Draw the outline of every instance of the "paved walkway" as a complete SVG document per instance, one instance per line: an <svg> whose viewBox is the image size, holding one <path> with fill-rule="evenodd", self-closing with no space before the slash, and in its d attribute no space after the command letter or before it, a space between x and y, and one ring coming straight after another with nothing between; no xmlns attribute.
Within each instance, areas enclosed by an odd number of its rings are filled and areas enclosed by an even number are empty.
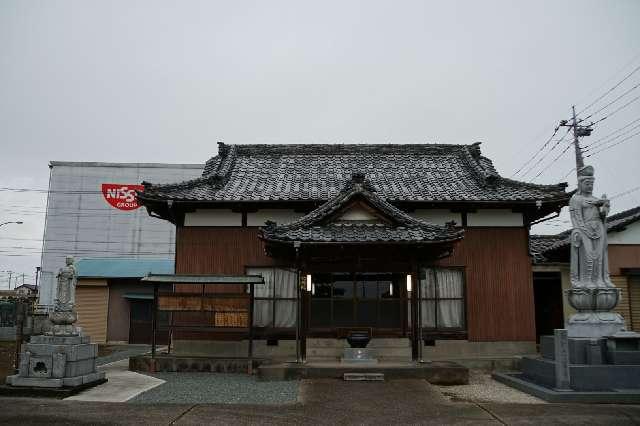
<svg viewBox="0 0 640 426"><path fill-rule="evenodd" d="M385 382L349 382L327 379L323 380L306 380L302 382L298 403L286 405L162 404L106 403L15 398L0 399L0 423L19 424L152 424L162 425L179 424L351 424L568 424L621 425L640 424L640 406L559 404L484 404L449 402L433 387L421 380L401 380Z"/></svg>
<svg viewBox="0 0 640 426"><path fill-rule="evenodd" d="M64 399L66 400L79 401L114 402L124 402L138 395L164 383L165 381L154 377L133 372L128 370L128 358L122 360L100 366L98 370L106 372L107 382L101 385L86 390L76 395Z"/></svg>

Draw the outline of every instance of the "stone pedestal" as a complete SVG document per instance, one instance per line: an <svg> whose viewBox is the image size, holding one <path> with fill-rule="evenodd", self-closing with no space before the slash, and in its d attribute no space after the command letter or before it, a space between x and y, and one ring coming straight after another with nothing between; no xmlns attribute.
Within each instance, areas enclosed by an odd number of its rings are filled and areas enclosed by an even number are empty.
<svg viewBox="0 0 640 426"><path fill-rule="evenodd" d="M96 359L98 351L98 345L90 342L89 336L55 336L41 335L39 336L32 336L30 342L23 345L20 357L19 374L6 377L6 383L11 386L24 387L58 388L63 387L75 387L101 381L105 379L105 373L96 371Z"/></svg>
<svg viewBox="0 0 640 426"><path fill-rule="evenodd" d="M619 389L629 389L640 390L640 334L631 332L620 332L615 335L602 338L569 338L565 340L566 349L556 347L558 341L552 336L541 336L540 345L541 358L524 357L522 361L522 375L531 382L551 388L557 388L559 379L564 382L568 381L568 389L580 392L596 391L603 392ZM559 363L568 366L568 375L558 376ZM564 359L559 359L558 353L563 353Z"/></svg>

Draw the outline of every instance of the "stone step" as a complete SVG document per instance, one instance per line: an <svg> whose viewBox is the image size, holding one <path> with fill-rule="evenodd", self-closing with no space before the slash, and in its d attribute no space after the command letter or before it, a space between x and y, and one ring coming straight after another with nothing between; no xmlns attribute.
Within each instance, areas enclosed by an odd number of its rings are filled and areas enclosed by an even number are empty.
<svg viewBox="0 0 640 426"><path fill-rule="evenodd" d="M411 348L411 341L407 338L373 338L366 347L371 348ZM306 342L307 344L307 348L313 347L314 348L320 347L327 348L341 348L348 347L348 342L344 339L311 338L308 338Z"/></svg>
<svg viewBox="0 0 640 426"><path fill-rule="evenodd" d="M383 347L381 348L371 348L372 356L381 359L395 358L402 359L411 359L412 353L411 347ZM313 347L311 348L307 347L307 358L315 357L316 358L339 358L343 356L344 348L322 347Z"/></svg>
<svg viewBox="0 0 640 426"><path fill-rule="evenodd" d="M343 373L343 381L384 381L384 373Z"/></svg>

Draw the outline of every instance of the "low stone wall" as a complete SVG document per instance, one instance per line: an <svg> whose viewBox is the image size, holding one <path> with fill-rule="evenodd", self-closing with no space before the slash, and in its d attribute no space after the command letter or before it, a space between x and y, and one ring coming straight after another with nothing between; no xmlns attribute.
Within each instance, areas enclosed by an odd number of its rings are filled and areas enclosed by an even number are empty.
<svg viewBox="0 0 640 426"><path fill-rule="evenodd" d="M177 356L213 357L222 358L243 358L247 356L248 352L248 341L223 341L201 340L174 340L172 346L172 353ZM253 340L253 356L257 358L263 358L273 360L286 360L295 359L296 353L295 340L278 340L278 344L272 346L268 345L266 340Z"/></svg>
<svg viewBox="0 0 640 426"><path fill-rule="evenodd" d="M133 371L148 372L199 372L222 373L248 373L248 360L240 358L195 357L172 355L159 355L153 360L150 355L141 355L129 357L129 370ZM256 368L265 361L262 359L253 359L253 367Z"/></svg>

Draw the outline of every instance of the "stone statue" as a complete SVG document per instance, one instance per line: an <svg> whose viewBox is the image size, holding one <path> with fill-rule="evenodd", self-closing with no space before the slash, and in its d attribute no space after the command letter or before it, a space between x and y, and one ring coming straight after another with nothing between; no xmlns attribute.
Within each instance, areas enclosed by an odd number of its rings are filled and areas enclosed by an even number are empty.
<svg viewBox="0 0 640 426"><path fill-rule="evenodd" d="M585 166L578 173L578 191L570 198L570 212L573 229L571 235L571 287L585 287L590 288L613 287L609 277L608 265L607 246L606 217L609 211L609 201L604 194L600 199L593 196L594 170L592 166Z"/></svg>
<svg viewBox="0 0 640 426"><path fill-rule="evenodd" d="M569 318L567 326L569 337L582 338L600 338L613 335L624 328L624 320L620 315L611 311L618 304L620 292L610 280L608 266L606 218L611 204L604 194L602 198L593 197L594 171L593 166L583 166L578 168L578 191L570 198L570 211L573 228L570 239L571 245L571 288L567 291L568 303L579 312Z"/></svg>
<svg viewBox="0 0 640 426"><path fill-rule="evenodd" d="M77 319L77 315L75 309L75 289L77 281L77 272L74 263L74 258L68 255L65 260L66 266L60 269L57 278L57 293L53 311L49 313L49 318L53 325L52 330L49 334L58 335L72 336L80 334L73 324Z"/></svg>
<svg viewBox="0 0 640 426"><path fill-rule="evenodd" d="M74 264L74 258L71 256L67 256L65 260L66 264L64 268L60 268L57 278L57 294L55 304L57 310L62 311L68 311L73 310L75 299L75 289L77 281L77 273Z"/></svg>

